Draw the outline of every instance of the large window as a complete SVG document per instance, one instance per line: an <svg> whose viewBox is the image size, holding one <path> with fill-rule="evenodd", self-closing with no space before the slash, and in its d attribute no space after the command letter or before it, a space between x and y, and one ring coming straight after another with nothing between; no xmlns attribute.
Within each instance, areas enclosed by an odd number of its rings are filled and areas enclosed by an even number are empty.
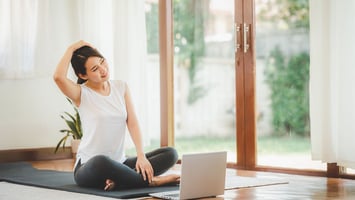
<svg viewBox="0 0 355 200"><path fill-rule="evenodd" d="M228 161L232 162L236 162L235 111L235 75L234 52L234 29L233 25L234 17L234 0L195 0L183 1L175 0L173 6L174 31L173 35L174 43L174 93L175 145L180 154L194 152L213 151L224 150L228 151Z"/></svg>
<svg viewBox="0 0 355 200"><path fill-rule="evenodd" d="M0 1L0 74L0 79L15 79L33 77L34 71L34 63L36 38L38 35L38 30L37 26L38 22L38 2L36 1Z"/></svg>
<svg viewBox="0 0 355 200"><path fill-rule="evenodd" d="M335 164L328 165L327 174L324 170L327 165L311 160L309 118L309 95L308 91L309 81L309 17L308 1L281 1L265 0L197 1L161 0L159 7L161 13L159 30L161 34L159 38L162 56L160 60L161 80L161 108L162 130L161 145L173 145L182 153L219 150L227 150L229 154L229 161L236 161L236 168L270 170L316 175L337 174ZM213 23L222 19L223 23ZM234 134L227 131L234 129ZM174 96L174 101L171 100L170 96ZM227 116L232 112L234 116ZM234 102L229 104L229 100Z"/></svg>
<svg viewBox="0 0 355 200"><path fill-rule="evenodd" d="M311 160L310 143L309 98L309 12L308 1L287 1L257 0L255 5L256 15L256 87L257 93L256 97L258 148L258 165L263 165L292 168L325 169L326 165Z"/></svg>

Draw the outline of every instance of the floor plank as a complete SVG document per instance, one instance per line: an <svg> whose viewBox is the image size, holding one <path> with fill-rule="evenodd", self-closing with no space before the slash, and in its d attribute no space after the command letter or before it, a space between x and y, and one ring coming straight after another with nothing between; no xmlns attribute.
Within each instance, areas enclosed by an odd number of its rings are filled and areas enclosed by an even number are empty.
<svg viewBox="0 0 355 200"><path fill-rule="evenodd" d="M210 199L226 199L230 200L237 199L264 200L283 199L291 200L296 199L313 199L317 200L332 199L342 200L343 199L355 199L355 180L348 179L330 178L284 174L276 173L239 170L228 169L227 174L232 176L233 175L252 177L267 178L273 179L277 178L281 178L290 182L287 184L274 185L240 189L230 190L226 191L224 195L216 198L207 198ZM39 169L49 169L65 171L72 171L75 160L69 159L64 160L42 161L37 161L31 162L33 166ZM142 198L145 199L155 199L153 198Z"/></svg>

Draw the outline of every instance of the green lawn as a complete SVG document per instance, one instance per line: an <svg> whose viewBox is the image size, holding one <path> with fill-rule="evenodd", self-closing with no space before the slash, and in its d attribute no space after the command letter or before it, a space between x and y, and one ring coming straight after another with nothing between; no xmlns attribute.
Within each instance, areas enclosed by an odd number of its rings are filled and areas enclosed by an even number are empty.
<svg viewBox="0 0 355 200"><path fill-rule="evenodd" d="M301 154L310 152L310 139L308 138L294 136L284 137L268 136L264 136L258 138L257 150L259 155L264 155L277 154L281 155L290 154ZM234 152L236 148L235 143L236 143L235 138L229 137L222 138L220 137L207 137L176 138L175 147L180 155L191 152L199 152L214 151L225 150L229 151ZM159 141L152 141L150 146L144 147L146 151L159 147ZM127 155L134 155L135 153L134 147L127 150Z"/></svg>
<svg viewBox="0 0 355 200"><path fill-rule="evenodd" d="M263 137L259 137L258 140L258 154L290 154L296 154L309 153L310 151L311 146L310 142L310 138L294 136L283 137L269 136L265 136Z"/></svg>

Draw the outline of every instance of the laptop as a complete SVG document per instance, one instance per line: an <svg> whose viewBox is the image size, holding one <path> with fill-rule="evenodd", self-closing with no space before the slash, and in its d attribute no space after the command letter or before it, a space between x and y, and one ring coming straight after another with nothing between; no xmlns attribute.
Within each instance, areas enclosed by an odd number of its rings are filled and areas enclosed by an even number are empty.
<svg viewBox="0 0 355 200"><path fill-rule="evenodd" d="M179 190L173 191L161 192L155 193L151 193L150 196L162 199L170 199L174 200L183 199L190 199L208 197L214 197L218 195L224 194L225 185L226 167L227 152L223 151L223 152L196 153L194 154L185 154L182 156L181 171L180 183Z"/></svg>

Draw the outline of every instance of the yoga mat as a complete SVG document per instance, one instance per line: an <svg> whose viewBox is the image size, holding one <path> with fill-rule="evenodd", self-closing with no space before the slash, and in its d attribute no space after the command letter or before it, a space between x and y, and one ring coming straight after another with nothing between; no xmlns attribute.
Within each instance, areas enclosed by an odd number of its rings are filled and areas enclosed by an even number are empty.
<svg viewBox="0 0 355 200"><path fill-rule="evenodd" d="M5 182L0 182L0 199L3 200L115 200L116 198L93 195L81 193L64 191L60 190L43 188L44 187L37 187L17 184Z"/></svg>
<svg viewBox="0 0 355 200"><path fill-rule="evenodd" d="M136 198L146 196L150 193L157 192L177 190L179 186L145 187L147 188L129 189L117 191L106 191L98 189L92 188L85 188L77 186L75 183L72 172L67 172L51 170L40 170L32 167L31 163L23 162L17 162L13 163L4 163L0 164L0 181L5 181L7 182L52 189L95 195L109 197L124 199L129 198Z"/></svg>

